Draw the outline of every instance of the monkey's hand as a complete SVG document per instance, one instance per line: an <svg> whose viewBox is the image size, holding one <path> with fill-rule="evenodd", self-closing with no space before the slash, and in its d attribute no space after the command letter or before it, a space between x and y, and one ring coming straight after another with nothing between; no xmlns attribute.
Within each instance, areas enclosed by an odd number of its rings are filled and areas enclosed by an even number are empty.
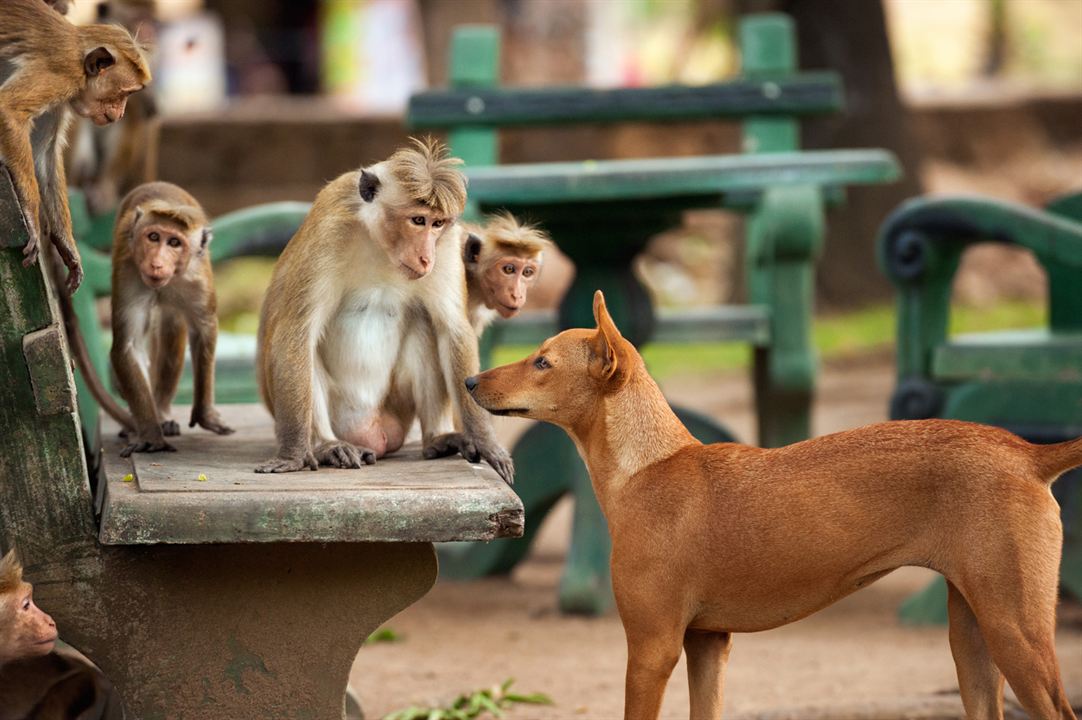
<svg viewBox="0 0 1082 720"><path fill-rule="evenodd" d="M298 457L276 457L266 462L261 464L255 468L255 473L281 473L298 471L306 468L313 471L318 469L318 464L314 454L310 451L306 450L302 456Z"/></svg>
<svg viewBox="0 0 1082 720"><path fill-rule="evenodd" d="M137 441L128 445L121 451L120 456L124 458L128 457L134 452L159 452L163 451L170 452L175 452L176 448L164 440L154 441L137 440Z"/></svg>
<svg viewBox="0 0 1082 720"><path fill-rule="evenodd" d="M66 287L69 296L73 294L81 284L84 276L79 256L74 244L74 240L70 238L64 239L54 233L52 241L68 271Z"/></svg>
<svg viewBox="0 0 1082 720"><path fill-rule="evenodd" d="M324 443L315 449L315 455L319 464L338 468L360 468L366 465L375 464L377 458L374 450L339 441L332 441Z"/></svg>
<svg viewBox="0 0 1082 720"><path fill-rule="evenodd" d="M201 427L220 435L227 435L236 432L230 427L225 425L217 410L213 407L207 407L193 406L190 418L189 427L193 427L198 424Z"/></svg>
<svg viewBox="0 0 1082 720"><path fill-rule="evenodd" d="M508 485L512 485L514 480L514 470L513 461L509 454L495 439L470 437L462 433L447 433L436 437L423 450L423 458L428 459L443 457L459 452L467 461L476 463L483 459L490 464Z"/></svg>

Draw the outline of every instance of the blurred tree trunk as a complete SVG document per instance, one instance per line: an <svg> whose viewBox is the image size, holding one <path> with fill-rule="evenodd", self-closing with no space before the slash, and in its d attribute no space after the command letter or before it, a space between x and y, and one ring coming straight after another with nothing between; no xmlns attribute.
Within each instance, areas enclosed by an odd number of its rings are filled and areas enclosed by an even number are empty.
<svg viewBox="0 0 1082 720"><path fill-rule="evenodd" d="M882 3L865 0L742 0L742 11L781 11L790 14L796 22L799 48L799 67L804 70L831 69L841 73L846 91L847 108L844 114L804 121L802 146L809 149L885 147L896 154L904 169L905 179L892 185L852 188L845 204L828 215L828 237L818 277L818 297L828 307L849 307L892 297L891 287L877 267L875 256L876 231L886 215L905 199L923 192L920 175L922 154L910 130L909 113L899 97Z"/></svg>

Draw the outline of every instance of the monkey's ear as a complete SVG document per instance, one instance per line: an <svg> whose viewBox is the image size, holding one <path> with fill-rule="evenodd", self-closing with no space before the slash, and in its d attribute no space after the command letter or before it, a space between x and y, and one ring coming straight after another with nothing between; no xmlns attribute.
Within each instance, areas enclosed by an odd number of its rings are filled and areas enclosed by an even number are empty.
<svg viewBox="0 0 1082 720"><path fill-rule="evenodd" d="M362 170L359 182L359 192L362 199L366 202L372 202L376 196L378 190L380 186L380 180L375 174L371 173L366 170Z"/></svg>
<svg viewBox="0 0 1082 720"><path fill-rule="evenodd" d="M111 52L106 47L99 47L90 51L84 58L84 70L87 76L96 77L110 67L115 65L116 61Z"/></svg>
<svg viewBox="0 0 1082 720"><path fill-rule="evenodd" d="M469 233L464 248L464 260L468 266L478 262L482 247L482 241L475 233Z"/></svg>
<svg viewBox="0 0 1082 720"><path fill-rule="evenodd" d="M213 238L213 233L209 227L205 227L202 231L200 246L200 253L204 252L209 244Z"/></svg>

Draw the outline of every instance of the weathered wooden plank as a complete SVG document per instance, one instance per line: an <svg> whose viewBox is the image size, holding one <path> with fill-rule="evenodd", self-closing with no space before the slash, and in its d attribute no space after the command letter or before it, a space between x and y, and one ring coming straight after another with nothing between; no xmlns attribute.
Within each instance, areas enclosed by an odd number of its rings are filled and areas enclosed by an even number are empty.
<svg viewBox="0 0 1082 720"><path fill-rule="evenodd" d="M687 157L547 163L466 168L470 183L470 197L484 207L613 201L711 195L781 186L804 185L830 186L889 182L899 178L901 170L893 154L883 150L829 150L751 155Z"/></svg>
<svg viewBox="0 0 1082 720"><path fill-rule="evenodd" d="M259 405L220 406L224 416L238 433L223 437L194 429L172 440L177 453L137 454L126 460L118 457L123 441L115 437L104 444L108 488L99 537L104 544L251 542L427 541L480 540L521 536L524 527L521 501L487 465L471 464L458 457L423 461L418 445L412 445L372 466L356 470L322 469L283 475L257 475L252 469L275 452L273 424L265 410ZM188 408L177 407L177 418L187 417ZM115 425L105 431L107 437L115 436Z"/></svg>
<svg viewBox="0 0 1082 720"><path fill-rule="evenodd" d="M407 124L414 128L457 127L504 127L516 125L548 125L590 122L655 121L745 117L751 115L812 115L835 112L845 105L840 78L833 72L810 72L773 78L739 79L729 82L697 86L676 85L640 88L594 89L576 87L498 88L471 87L421 93L411 96Z"/></svg>

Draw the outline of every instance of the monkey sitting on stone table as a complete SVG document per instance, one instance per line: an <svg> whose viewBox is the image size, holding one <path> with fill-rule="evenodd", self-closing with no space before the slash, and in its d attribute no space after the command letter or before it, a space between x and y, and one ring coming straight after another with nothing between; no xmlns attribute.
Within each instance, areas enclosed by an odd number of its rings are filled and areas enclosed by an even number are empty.
<svg viewBox="0 0 1082 720"><path fill-rule="evenodd" d="M203 209L193 197L178 186L162 181L137 186L120 204L115 226L112 259L112 321L113 339L110 357L120 393L130 406L130 415L117 407L106 394L102 405L128 432L129 443L120 454L125 458L133 452L175 451L164 438L181 434L179 424L169 416L183 367L186 344L190 339L195 394L189 422L221 435L234 432L222 420L214 405L214 361L218 330L214 284L209 251L212 234ZM96 396L105 390L89 379L94 374L79 335L68 331L80 368Z"/></svg>
<svg viewBox="0 0 1082 720"><path fill-rule="evenodd" d="M478 338L497 315L505 319L513 318L524 306L528 292L537 279L543 263L543 252L553 245L546 233L529 224L521 223L508 212L490 216L483 227L468 235L463 250L468 288L469 316Z"/></svg>
<svg viewBox="0 0 1082 720"><path fill-rule="evenodd" d="M488 217L483 227L467 227L462 251L466 274L468 315L477 339L498 314L506 320L517 315L525 303L529 289L537 279L543 260L543 251L552 245L548 236L536 227L518 222L509 212ZM391 452L403 443L414 421L414 406L410 401L414 388L397 372L392 379L391 388L380 414L381 439L376 442ZM429 457L436 457L453 452L465 443L458 432L441 432L427 444L424 453ZM442 424L448 426L449 396L437 396L430 401L443 407ZM423 354L436 353L435 346L416 350ZM428 392L439 393L439 388L430 388Z"/></svg>
<svg viewBox="0 0 1082 720"><path fill-rule="evenodd" d="M35 263L42 239L55 247L68 271L66 286L69 294L79 287L83 276L79 255L74 242L67 198L62 145L68 121L68 105L79 115L103 126L123 117L128 96L142 89L152 79L142 52L126 29L107 25L74 26L42 0L4 0L0 12L0 157L7 166L23 213L29 239L24 249L24 266Z"/></svg>
<svg viewBox="0 0 1082 720"><path fill-rule="evenodd" d="M256 468L257 472L287 472L320 466L359 467L401 447L406 428L388 434L382 411L419 417L426 457L460 452L469 460L485 459L509 483L514 477L510 455L496 440L490 421L469 397L463 381L479 367L477 340L469 320L460 226L455 223L466 201L465 178L440 143L415 140L383 162L342 175L321 190L303 224L279 257L262 310L259 332L257 370L262 397L275 419L278 454ZM456 420L463 429L458 443L434 445L446 398L451 397ZM392 376L401 392L390 397Z"/></svg>
<svg viewBox="0 0 1082 720"><path fill-rule="evenodd" d="M12 550L0 559L0 720L121 720L123 714L120 701L111 685L99 671L72 651L56 649L57 629L51 617L34 604L32 586L23 580L21 566Z"/></svg>

